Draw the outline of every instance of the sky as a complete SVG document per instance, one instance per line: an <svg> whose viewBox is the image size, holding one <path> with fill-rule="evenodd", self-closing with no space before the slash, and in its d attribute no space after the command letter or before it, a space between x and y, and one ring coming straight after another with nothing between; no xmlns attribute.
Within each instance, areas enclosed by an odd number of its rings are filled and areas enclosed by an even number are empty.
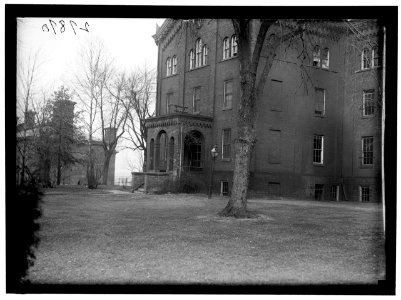
<svg viewBox="0 0 401 300"><path fill-rule="evenodd" d="M129 71L145 65L154 70L157 65L157 47L152 37L156 31L156 24L161 25L165 19L107 19L51 18L24 18L18 23L17 36L17 56L19 62L26 63L29 58L37 54L39 64L38 75L34 86L36 97L40 97L42 89L49 95L60 86L64 85L73 89L71 82L79 61L79 52L83 45L93 38L102 40L107 54L112 58L117 70L124 70ZM137 155L130 150L120 150L116 156L115 175L116 179L120 177L130 177L131 172L128 165L137 164ZM64 21L65 27L61 25L60 21ZM83 30L79 28L87 29L88 31Z"/></svg>

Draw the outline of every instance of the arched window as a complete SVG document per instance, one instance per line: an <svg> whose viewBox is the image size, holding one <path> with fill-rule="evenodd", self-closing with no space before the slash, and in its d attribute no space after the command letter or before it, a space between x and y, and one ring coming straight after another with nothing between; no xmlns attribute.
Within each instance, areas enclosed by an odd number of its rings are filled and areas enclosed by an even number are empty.
<svg viewBox="0 0 401 300"><path fill-rule="evenodd" d="M237 48L238 50L237 43L237 39L235 35L234 34L231 38L231 55L232 57L237 56Z"/></svg>
<svg viewBox="0 0 401 300"><path fill-rule="evenodd" d="M322 52L322 68L328 69L329 67L329 50L328 48L324 48Z"/></svg>
<svg viewBox="0 0 401 300"><path fill-rule="evenodd" d="M371 52L368 48L364 48L362 52L362 70L367 69L371 67Z"/></svg>
<svg viewBox="0 0 401 300"><path fill-rule="evenodd" d="M374 48L373 46L372 53L372 66L375 67L379 66L379 59L378 48L376 45Z"/></svg>
<svg viewBox="0 0 401 300"><path fill-rule="evenodd" d="M148 170L154 170L154 139L151 139L149 147L149 166Z"/></svg>
<svg viewBox="0 0 401 300"><path fill-rule="evenodd" d="M169 170L173 170L174 164L174 137L171 137L169 143L169 163L168 168Z"/></svg>
<svg viewBox="0 0 401 300"><path fill-rule="evenodd" d="M167 68L167 76L170 76L172 73L172 68L171 61L170 57L168 57L166 62Z"/></svg>
<svg viewBox="0 0 401 300"><path fill-rule="evenodd" d="M208 46L204 45L202 51L203 56L202 61L202 65L206 65L207 63L207 58L208 52L207 54L208 49L207 51L207 47Z"/></svg>
<svg viewBox="0 0 401 300"><path fill-rule="evenodd" d="M195 51L191 50L189 55L190 57L190 70L194 69L195 67L195 57L194 52Z"/></svg>
<svg viewBox="0 0 401 300"><path fill-rule="evenodd" d="M172 74L176 74L177 72L177 57L175 56L173 56L172 61Z"/></svg>
<svg viewBox="0 0 401 300"><path fill-rule="evenodd" d="M202 65L202 48L203 46L201 38L196 41L195 48L196 53L195 62L195 66L198 67Z"/></svg>
<svg viewBox="0 0 401 300"><path fill-rule="evenodd" d="M320 66L320 48L317 44L314 48L312 53L313 59L312 65L318 67Z"/></svg>
<svg viewBox="0 0 401 300"><path fill-rule="evenodd" d="M223 59L228 59L230 56L230 46L229 39L226 37L223 41Z"/></svg>

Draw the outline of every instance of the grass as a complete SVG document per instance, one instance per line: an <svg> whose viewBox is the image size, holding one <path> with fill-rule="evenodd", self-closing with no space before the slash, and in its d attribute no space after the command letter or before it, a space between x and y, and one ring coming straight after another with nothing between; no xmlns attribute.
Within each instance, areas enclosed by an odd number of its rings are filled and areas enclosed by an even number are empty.
<svg viewBox="0 0 401 300"><path fill-rule="evenodd" d="M249 209L258 213L259 217L255 219L240 220L218 217L217 213L225 206L228 199L214 196L211 200L204 195L154 195L121 193L111 194L107 189L87 191L82 188L65 187L50 190L43 200L43 215L41 219L40 243L35 264L30 270L29 277L32 283L110 284L163 283L266 283L270 284L375 283L385 276L384 240L382 230L382 212L379 204L369 203L350 203L285 200L267 200L257 199L249 201Z"/></svg>

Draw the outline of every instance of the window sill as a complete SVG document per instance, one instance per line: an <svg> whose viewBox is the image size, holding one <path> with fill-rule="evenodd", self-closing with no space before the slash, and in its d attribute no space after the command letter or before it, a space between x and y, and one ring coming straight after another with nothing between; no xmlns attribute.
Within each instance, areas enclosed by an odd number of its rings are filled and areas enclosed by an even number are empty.
<svg viewBox="0 0 401 300"><path fill-rule="evenodd" d="M222 108L222 111L232 111L232 107L230 108Z"/></svg>
<svg viewBox="0 0 401 300"><path fill-rule="evenodd" d="M314 69L321 70L329 72L332 72L337 73L337 72L330 69L331 68L326 68L319 66L317 66L309 65L309 67Z"/></svg>
<svg viewBox="0 0 401 300"><path fill-rule="evenodd" d="M328 115L323 114L325 115L314 114L314 117L321 118L323 119L328 117L326 116Z"/></svg>
<svg viewBox="0 0 401 300"><path fill-rule="evenodd" d="M226 162L230 162L231 160L231 158L222 158L221 161Z"/></svg>
<svg viewBox="0 0 401 300"><path fill-rule="evenodd" d="M165 76L164 79L174 77L178 75L179 75L179 73L175 73L175 74Z"/></svg>
<svg viewBox="0 0 401 300"><path fill-rule="evenodd" d="M370 119L374 118L375 115L373 114L374 115L370 115L362 116L361 119Z"/></svg>
<svg viewBox="0 0 401 300"><path fill-rule="evenodd" d="M372 164L370 165L360 165L360 168L363 169L373 169L374 167L374 165Z"/></svg>
<svg viewBox="0 0 401 300"><path fill-rule="evenodd" d="M365 68L367 69L362 69L355 71L355 74L369 71L374 70L376 70L382 67L380 66L373 66L375 67Z"/></svg>
<svg viewBox="0 0 401 300"><path fill-rule="evenodd" d="M235 56L233 56L228 58L224 58L220 61L222 62L229 61L233 59L238 58L238 55Z"/></svg>
<svg viewBox="0 0 401 300"><path fill-rule="evenodd" d="M313 166L318 167L324 167L325 166L324 163L318 163L314 162L313 165Z"/></svg>
<svg viewBox="0 0 401 300"><path fill-rule="evenodd" d="M194 69L190 69L186 72L189 72L201 69L210 66L207 64L205 65L192 68Z"/></svg>

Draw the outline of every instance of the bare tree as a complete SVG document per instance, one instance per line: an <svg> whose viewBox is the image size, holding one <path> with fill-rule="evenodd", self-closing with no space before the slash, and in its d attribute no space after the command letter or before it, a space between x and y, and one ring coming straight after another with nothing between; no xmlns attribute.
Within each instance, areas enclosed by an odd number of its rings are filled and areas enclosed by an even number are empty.
<svg viewBox="0 0 401 300"><path fill-rule="evenodd" d="M128 84L126 78L125 73L116 74L113 78L109 68L105 68L102 82L100 83L105 85L109 94L100 96L99 107L102 131L102 143L104 151L104 157L102 177L102 184L108 184L108 176L110 160L115 151L117 144L125 131L128 113L132 104L125 92Z"/></svg>
<svg viewBox="0 0 401 300"><path fill-rule="evenodd" d="M20 184L23 185L25 180L26 172L26 162L28 153L27 148L28 147L27 130L32 128L28 127L34 124L29 124L34 118L32 114L30 114L30 107L32 109L35 84L38 74L39 63L38 56L38 51L34 54L28 56L28 60L26 61L19 60L18 64L17 77L17 88L18 92L17 105L17 111L22 112L24 119L24 126L22 129L22 133L19 137L19 142L17 145L19 153L21 158L20 175ZM29 116L33 117L29 120L25 119ZM32 110L31 113L35 113Z"/></svg>
<svg viewBox="0 0 401 300"><path fill-rule="evenodd" d="M260 20L244 19L231 19L237 39L240 76L240 95L239 108L237 112L237 137L234 143L235 155L234 164L233 187L231 196L226 206L219 215L239 217L248 217L247 202L251 158L256 140L257 100L263 93L266 80L270 72L273 62L277 55L278 48L285 43L290 45L297 39L301 40L303 48L305 46L303 38L304 36L306 23L301 20L292 20L264 19ZM256 40L253 39L256 32Z"/></svg>
<svg viewBox="0 0 401 300"><path fill-rule="evenodd" d="M142 170L146 171L146 147L147 133L144 120L154 115L154 109L153 105L154 101L154 96L153 98L156 76L154 70L150 70L145 66L140 70L139 70L128 77L125 92L125 96L128 101L124 102L127 113L127 133L124 138L129 144L123 147L135 151L139 150L143 153Z"/></svg>
<svg viewBox="0 0 401 300"><path fill-rule="evenodd" d="M81 68L75 76L76 93L82 105L84 114L85 115L82 119L88 135L88 150L87 173L88 187L92 189L97 187L97 181L95 169L95 158L93 148L93 135L100 128L96 122L98 112L99 104L106 90L104 83L105 70L109 64L108 60L105 56L103 44L96 40L92 40L81 50L81 59L80 64Z"/></svg>

